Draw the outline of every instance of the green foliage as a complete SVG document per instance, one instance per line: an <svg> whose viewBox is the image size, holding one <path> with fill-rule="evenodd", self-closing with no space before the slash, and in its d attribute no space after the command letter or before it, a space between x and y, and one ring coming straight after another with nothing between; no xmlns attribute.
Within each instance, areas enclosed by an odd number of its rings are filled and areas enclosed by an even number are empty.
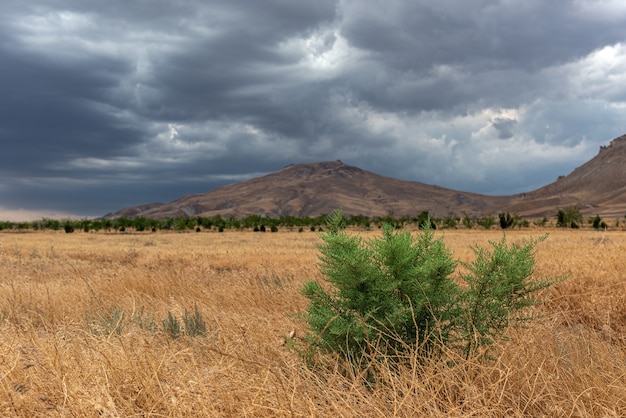
<svg viewBox="0 0 626 418"><path fill-rule="evenodd" d="M329 217L327 232L320 234L323 242L318 246L320 253L320 269L328 285L324 286L316 281L307 282L301 292L309 299L309 306L302 318L308 326L305 352L309 357L316 353L335 353L357 367L364 367L364 360L374 351L396 360L401 359L408 349L417 349L425 358L437 355L442 347L455 348L467 355L501 337L506 327L530 318L523 309L538 303L533 294L555 282L551 280L536 281L531 278L534 265L534 247L538 241L525 241L520 245L508 246L504 238L498 243L491 243L493 252L474 247L476 259L473 263L463 264L467 272L460 275L466 286L461 287L452 279L457 265L442 239L435 239L433 230L428 227L430 222L416 236L396 230L389 224L383 225L381 237L368 240L346 233L342 226L343 217L340 210Z"/></svg>
<svg viewBox="0 0 626 418"><path fill-rule="evenodd" d="M516 217L507 212L508 213L500 213L499 215L499 219L500 225L502 229L507 229L512 227L516 225L516 221L517 221Z"/></svg>
<svg viewBox="0 0 626 418"><path fill-rule="evenodd" d="M592 227L595 229L607 229L608 227L608 225L603 221L599 215L597 215L593 218L592 223Z"/></svg>
<svg viewBox="0 0 626 418"><path fill-rule="evenodd" d="M488 230L492 228L496 223L495 219L494 218L489 216L490 217L484 217L477 220L476 219L476 224L481 225L484 229Z"/></svg>
<svg viewBox="0 0 626 418"><path fill-rule="evenodd" d="M198 309L197 305L194 306L194 311L192 314L188 313L186 309L185 310L183 318L183 322L185 330L185 335L192 337L199 336L206 336L207 332L206 324L201 314Z"/></svg>
<svg viewBox="0 0 626 418"><path fill-rule="evenodd" d="M142 305L133 316L133 320L136 326L141 329L145 331L151 332L155 332L157 330L157 326L152 316L144 316L144 308Z"/></svg>
<svg viewBox="0 0 626 418"><path fill-rule="evenodd" d="M436 229L436 226L429 214L429 211L422 211L419 216L418 215L417 222L418 226L420 229L428 227L430 229Z"/></svg>
<svg viewBox="0 0 626 418"><path fill-rule="evenodd" d="M261 231L260 226L275 232L284 227L289 231L293 231L307 228L312 231L318 231L326 216L296 218L288 215L277 218L270 218L257 215L251 215L241 219L231 217L225 219L218 215L210 217L192 217L170 218L161 220L139 217L121 217L113 219L52 220L44 218L38 221L28 222L18 222L0 221L0 230L58 230L62 228L69 231L98 232L102 230L109 232L114 231L126 233L141 233L147 231L155 232L159 230L186 232L193 231L200 232L204 231L247 230ZM380 228L386 223L393 225L398 230L412 224L423 228L427 219L430 223L430 228L435 230L438 225L444 228L457 228L462 219L451 213L440 219L431 218L428 211L423 211L417 216L413 217L405 216L395 217L390 214L383 217L377 216L370 218L364 215L351 215L344 218L346 226L370 230L374 225ZM464 214L462 221L464 226L469 229L478 224L488 229L497 223L492 217L475 220ZM530 224L516 217L516 225L522 226Z"/></svg>
<svg viewBox="0 0 626 418"><path fill-rule="evenodd" d="M168 310L167 318L162 321L162 329L167 335L173 339L177 339L184 335L189 337L206 336L207 334L207 326L198 308L195 304L193 313L190 313L185 309L182 321L177 318Z"/></svg>
<svg viewBox="0 0 626 418"><path fill-rule="evenodd" d="M182 328L179 320L169 311L168 312L167 318L162 321L162 328L165 333L173 339L178 339L182 334Z"/></svg>
<svg viewBox="0 0 626 418"><path fill-rule="evenodd" d="M465 228L470 229L472 229L474 225L474 220L471 218L466 214L464 214L462 221L463 224Z"/></svg>
<svg viewBox="0 0 626 418"><path fill-rule="evenodd" d="M557 216L557 227L561 227L565 228L569 227L575 229L579 228L582 223L582 214L580 210L574 207L563 209L558 209Z"/></svg>
<svg viewBox="0 0 626 418"><path fill-rule="evenodd" d="M456 229L460 220L460 218L454 214L450 212L447 216L442 219L442 223L444 228Z"/></svg>
<svg viewBox="0 0 626 418"><path fill-rule="evenodd" d="M439 335L448 332L444 327L438 326L438 321L452 320L447 317L455 312L451 305L452 301L444 296L456 293L457 286L448 277L454 270L455 263L441 240L434 240L432 231L428 229L416 239L408 232L398 232L389 224L383 225L383 238L371 240L366 247L360 237L346 234L340 226L341 211L329 217L328 231L322 235L324 242L319 248L321 253L321 271L335 288L336 292L328 293L316 282L306 283L303 293L311 302L306 318L312 332L311 339L322 351L342 353L346 358L357 358L381 337L385 340L387 351L391 354L399 351L404 344L422 345L425 350L429 350ZM391 334L398 338L385 338Z"/></svg>
<svg viewBox="0 0 626 418"><path fill-rule="evenodd" d="M504 329L511 325L526 321L532 318L524 309L537 304L536 292L566 278L533 280L532 276L534 267L534 249L537 244L547 238L547 234L536 240L523 240L521 244L507 245L505 236L500 242L489 241L492 251L479 247L472 248L476 258L472 263L461 263L469 272L461 274L461 278L468 286L462 295L461 303L463 318L460 322L462 326L460 334L461 341L465 341L465 354L469 355L479 347L490 344L503 334Z"/></svg>
<svg viewBox="0 0 626 418"><path fill-rule="evenodd" d="M121 335L125 327L124 321L125 317L124 311L120 308L113 305L106 313L91 321L91 330L96 335L110 336L114 334L117 335Z"/></svg>

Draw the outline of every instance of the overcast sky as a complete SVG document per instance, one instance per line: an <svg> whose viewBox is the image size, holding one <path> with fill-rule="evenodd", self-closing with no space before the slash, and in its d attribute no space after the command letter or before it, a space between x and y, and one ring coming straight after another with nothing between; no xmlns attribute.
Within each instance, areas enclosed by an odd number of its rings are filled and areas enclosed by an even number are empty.
<svg viewBox="0 0 626 418"><path fill-rule="evenodd" d="M184 194L202 193L218 186L273 172L290 163L338 160L383 175L485 194L510 194L537 189L596 156L599 147L626 132L626 2L622 0L195 0L1 0L0 11L0 219L49 216L97 216L126 207L155 201L168 202Z"/></svg>

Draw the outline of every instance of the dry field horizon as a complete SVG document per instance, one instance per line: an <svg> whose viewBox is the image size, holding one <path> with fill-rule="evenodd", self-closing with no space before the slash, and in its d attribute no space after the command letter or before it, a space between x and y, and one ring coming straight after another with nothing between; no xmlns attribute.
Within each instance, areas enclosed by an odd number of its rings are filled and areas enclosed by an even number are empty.
<svg viewBox="0 0 626 418"><path fill-rule="evenodd" d="M506 232L508 243L549 233L548 239L537 246L535 275L552 277L568 274L570 278L541 294L546 303L535 309L543 315L523 329L508 331L508 339L492 346L490 361L456 359L448 364L425 362L382 375L380 383L369 387L360 379L343 376L337 369L311 370L285 343L285 337L294 331L300 337L305 328L293 315L303 313L308 301L299 293L305 280L323 280L317 265L319 234L308 232L255 233L251 232L153 233L128 234L41 232L0 232L0 416L104 417L275 416L298 417L483 416L626 417L626 233L619 231L532 229ZM448 230L436 232L459 260L472 261L471 245L487 246L488 240L501 240L502 231ZM197 308L207 326L206 336L185 336L175 339L162 330L168 314L180 319ZM379 231L353 232L368 237L379 235Z"/></svg>

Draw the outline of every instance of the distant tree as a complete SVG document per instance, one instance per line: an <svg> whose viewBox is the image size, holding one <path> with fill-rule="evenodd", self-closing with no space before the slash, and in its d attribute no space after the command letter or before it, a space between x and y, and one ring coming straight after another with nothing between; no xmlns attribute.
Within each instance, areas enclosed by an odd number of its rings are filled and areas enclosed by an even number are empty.
<svg viewBox="0 0 626 418"><path fill-rule="evenodd" d="M467 214L464 214L462 221L463 224L465 228L470 229L472 229L474 225L474 220L470 218Z"/></svg>
<svg viewBox="0 0 626 418"><path fill-rule="evenodd" d="M43 227L44 229L59 230L61 227L61 223L59 220L44 218L42 219Z"/></svg>
<svg viewBox="0 0 626 418"><path fill-rule="evenodd" d="M133 226L134 221L132 219L124 217L119 217L114 220L113 224L114 228L122 232L126 231L126 229L132 226Z"/></svg>
<svg viewBox="0 0 626 418"><path fill-rule="evenodd" d="M458 224L460 220L460 218L453 213L450 213L442 219L442 226L445 228L449 228L456 229Z"/></svg>
<svg viewBox="0 0 626 418"><path fill-rule="evenodd" d="M64 223L64 229L66 233L73 233L75 229L73 224L69 220Z"/></svg>
<svg viewBox="0 0 626 418"><path fill-rule="evenodd" d="M572 207L564 209L559 209L557 213L557 227L567 228L568 227L575 229L579 228L582 223L582 214L580 210L575 207Z"/></svg>
<svg viewBox="0 0 626 418"><path fill-rule="evenodd" d="M481 226L485 229L490 229L496 224L496 220L492 217L491 216L487 217L484 217L477 220L476 223Z"/></svg>
<svg viewBox="0 0 626 418"><path fill-rule="evenodd" d="M142 217L138 217L133 219L134 226L135 230L140 232L145 230L148 223L147 219L146 219Z"/></svg>
<svg viewBox="0 0 626 418"><path fill-rule="evenodd" d="M511 215L508 211L505 215L505 213L500 213L499 215L499 219L500 225L502 229L507 229L512 227L515 225L516 221L515 217Z"/></svg>
<svg viewBox="0 0 626 418"><path fill-rule="evenodd" d="M417 222L420 229L428 228L434 230L436 229L436 226L434 222L430 216L429 211L426 210L421 212L418 217L418 221Z"/></svg>
<svg viewBox="0 0 626 418"><path fill-rule="evenodd" d="M608 226L601 218L599 215L597 215L593 218L592 223L592 227L595 229L606 229Z"/></svg>

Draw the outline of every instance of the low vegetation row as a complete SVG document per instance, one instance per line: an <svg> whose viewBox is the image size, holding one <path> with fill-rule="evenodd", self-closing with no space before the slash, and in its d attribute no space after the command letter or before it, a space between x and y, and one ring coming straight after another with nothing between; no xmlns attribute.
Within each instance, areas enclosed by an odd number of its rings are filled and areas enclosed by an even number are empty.
<svg viewBox="0 0 626 418"><path fill-rule="evenodd" d="M242 218L230 217L226 218L219 215L208 217L185 217L160 220L141 217L123 217L112 219L68 219L62 220L45 218L29 222L0 221L0 230L63 230L68 233L79 231L129 232L158 231L200 231L215 230L221 232L225 230L251 230L255 232L276 232L280 229L295 230L300 232L321 230L327 218L326 214L315 217L301 217L285 216L278 218L271 218L258 215L252 215ZM499 228L504 229L554 226L574 229L586 227L601 229L620 227L620 221L626 226L626 219L613 219L610 224L599 216L584 218L580 210L576 208L558 209L553 219L546 218L529 220L515 214L501 213L497 216L471 217L465 213L461 216L451 213L441 218L431 217L428 211L423 211L417 216L412 217L408 216L396 217L392 215L370 217L362 215L344 215L345 226L366 229L382 228L384 224L391 224L397 229L413 226L423 228L428 222L431 229L486 229Z"/></svg>

